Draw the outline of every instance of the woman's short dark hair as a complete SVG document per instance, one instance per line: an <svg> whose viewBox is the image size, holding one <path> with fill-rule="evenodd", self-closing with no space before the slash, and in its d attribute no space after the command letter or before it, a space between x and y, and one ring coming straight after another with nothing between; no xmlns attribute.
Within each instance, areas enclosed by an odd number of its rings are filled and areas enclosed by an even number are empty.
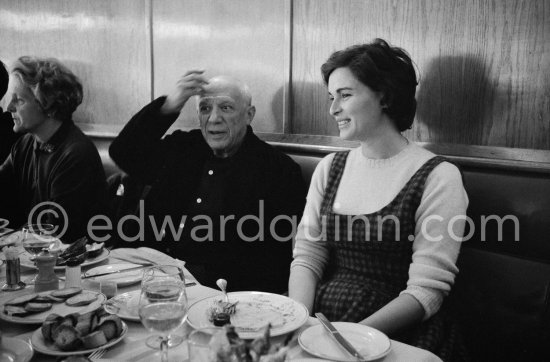
<svg viewBox="0 0 550 362"><path fill-rule="evenodd" d="M410 128L413 122L416 109L415 91L418 83L416 73L411 58L404 49L390 46L384 39L375 39L372 43L355 45L340 51L334 52L322 66L321 70L324 81L327 85L331 74L335 69L345 67L349 68L356 78L372 90L383 94L381 101L384 111L395 123L400 132Z"/></svg>
<svg viewBox="0 0 550 362"><path fill-rule="evenodd" d="M47 114L52 118L63 121L70 120L74 111L82 101L83 95L82 85L78 79L69 69L56 59L50 58L41 58L26 56L22 56L13 64L11 72L20 78L22 82L30 88L38 102Z"/></svg>
<svg viewBox="0 0 550 362"><path fill-rule="evenodd" d="M3 62L1 60L0 62L0 98L1 100L6 93L8 88L9 79L9 75Z"/></svg>

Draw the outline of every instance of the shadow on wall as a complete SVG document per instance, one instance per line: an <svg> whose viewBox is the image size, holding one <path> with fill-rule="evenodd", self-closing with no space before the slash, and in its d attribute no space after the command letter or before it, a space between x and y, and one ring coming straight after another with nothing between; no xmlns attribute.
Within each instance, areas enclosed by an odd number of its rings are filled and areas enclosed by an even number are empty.
<svg viewBox="0 0 550 362"><path fill-rule="evenodd" d="M418 106L416 115L420 131L421 141L478 145L487 144L488 139L505 137L504 133L500 135L496 133L500 129L504 132L506 127L500 127L497 123L503 119L498 113L502 112L499 105L501 97L498 97L497 90L494 83L489 77L489 71L485 63L472 54L461 56L445 56L432 59L421 74L419 89L417 96ZM422 127L428 128L423 131Z"/></svg>
<svg viewBox="0 0 550 362"><path fill-rule="evenodd" d="M338 135L338 130L329 113L330 104L326 87L320 82L294 82L290 90L291 94L288 104L285 105L284 87L280 87L275 94L272 100L271 105L273 116L277 124L283 124L285 110L289 110L287 122L283 129L287 132L291 134L326 135Z"/></svg>

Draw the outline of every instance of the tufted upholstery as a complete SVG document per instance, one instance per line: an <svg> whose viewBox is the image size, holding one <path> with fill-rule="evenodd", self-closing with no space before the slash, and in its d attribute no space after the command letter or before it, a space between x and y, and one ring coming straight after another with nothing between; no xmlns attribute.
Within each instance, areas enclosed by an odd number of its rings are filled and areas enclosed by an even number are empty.
<svg viewBox="0 0 550 362"><path fill-rule="evenodd" d="M472 238L464 242L458 264L460 271L450 301L456 305L472 355L475 360L483 361L550 360L550 269L550 176L546 174L488 169L463 165L462 169L466 188L470 201L468 215L473 222ZM308 183L319 160L326 155L326 150L299 152L275 144L301 165L304 178ZM501 218L511 215L516 216L519 224L519 237L516 241L516 229L512 220L503 221L502 236L499 241L497 222L486 221L485 240L482 240L482 216L495 215ZM107 150L110 140L96 138L95 142L98 147L108 176L118 170L110 159Z"/></svg>

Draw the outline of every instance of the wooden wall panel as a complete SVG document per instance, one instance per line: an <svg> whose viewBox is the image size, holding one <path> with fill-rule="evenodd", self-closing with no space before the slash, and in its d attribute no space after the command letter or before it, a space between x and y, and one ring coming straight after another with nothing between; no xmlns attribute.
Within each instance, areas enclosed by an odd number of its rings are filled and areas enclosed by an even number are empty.
<svg viewBox="0 0 550 362"><path fill-rule="evenodd" d="M84 102L75 112L74 119L84 130L101 133L117 133L128 120L130 116L151 99L151 84L150 47L148 21L148 0L44 0L40 1L24 0L0 0L0 29L1 59L8 63L23 55L37 55L57 58L67 65L82 81L84 89Z"/></svg>
<svg viewBox="0 0 550 362"><path fill-rule="evenodd" d="M205 69L208 77L223 74L234 76L250 85L253 101L258 111L252 125L256 131L271 132L283 132L283 108L284 88L288 78L288 66L285 62L285 14L287 1L257 0L235 0L229 1L207 0L170 0L153 2L154 84L155 97L170 92L179 78L189 69ZM184 129L194 128L198 126L194 100L185 107L175 126Z"/></svg>
<svg viewBox="0 0 550 362"><path fill-rule="evenodd" d="M327 93L320 76L320 66L332 52L353 44L367 42L379 36L407 50L419 68L421 80L417 95L419 105L415 125L408 135L418 141L550 150L550 7L546 0L502 0L496 1L474 0L470 1L452 0L295 0L293 24L292 91L293 100L291 133L322 135L337 135L336 127L328 113Z"/></svg>

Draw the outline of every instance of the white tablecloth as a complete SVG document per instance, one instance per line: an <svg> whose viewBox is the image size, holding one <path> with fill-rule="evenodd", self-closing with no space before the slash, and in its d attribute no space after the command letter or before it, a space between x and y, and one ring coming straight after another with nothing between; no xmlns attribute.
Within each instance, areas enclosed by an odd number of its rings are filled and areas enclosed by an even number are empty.
<svg viewBox="0 0 550 362"><path fill-rule="evenodd" d="M122 341L108 350L100 361L130 361L135 362L156 360L155 352L145 345L145 339L150 335L139 322L126 322L129 327L128 333ZM411 362L415 361L436 362L441 360L430 352L392 340L392 347L390 353L380 361L386 362L401 361ZM39 326L20 325L0 320L0 329L5 336L29 340L31 335ZM190 305L200 299L219 294L219 291L198 284L187 289L187 293ZM287 360L296 362L303 361L313 361L314 357L304 351L296 344L289 352ZM176 356L178 360L187 360L187 346L185 342L178 346L169 350L169 355ZM13 292L0 292L0 303L19 295L32 293L32 286L21 291ZM56 361L56 357L46 356L36 352L32 361ZM191 331L190 327L184 324L175 334L187 335ZM298 332L318 322L315 318L310 317L307 322ZM137 285L121 288L117 292L122 293L137 289ZM3 285L5 279L5 266L0 266L0 281ZM101 264L122 262L111 257L110 258ZM26 276L33 274L32 270L24 269L22 273ZM83 281L83 288L91 287L89 281ZM187 277L193 277L188 273Z"/></svg>

